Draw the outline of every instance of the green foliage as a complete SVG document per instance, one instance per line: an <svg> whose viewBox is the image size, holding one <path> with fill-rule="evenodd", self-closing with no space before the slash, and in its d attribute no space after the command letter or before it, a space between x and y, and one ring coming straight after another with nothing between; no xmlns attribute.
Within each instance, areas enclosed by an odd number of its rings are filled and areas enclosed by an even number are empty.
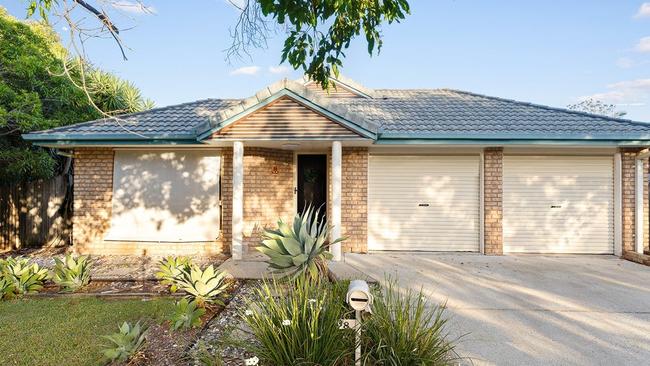
<svg viewBox="0 0 650 366"><path fill-rule="evenodd" d="M62 292L73 292L79 290L90 282L90 269L91 265L87 256L80 256L76 258L67 253L63 261L58 258L54 258L55 262L54 273L52 280L61 287Z"/></svg>
<svg viewBox="0 0 650 366"><path fill-rule="evenodd" d="M13 282L3 276L0 276L0 300L5 299L9 299L13 297L15 289L14 290Z"/></svg>
<svg viewBox="0 0 650 366"><path fill-rule="evenodd" d="M617 118L622 118L628 113L624 111L618 111L616 105L612 104L608 104L601 101L592 98L588 98L578 103L569 105L567 107L568 109L583 112L600 115Z"/></svg>
<svg viewBox="0 0 650 366"><path fill-rule="evenodd" d="M407 0L386 0L382 1L370 0L348 1L329 0L321 1L283 0L256 0L260 4L263 15L273 17L279 24L288 26L288 33L282 53L282 61L288 61L295 69L302 68L311 79L321 84L324 88L328 88L330 75L338 76L339 68L345 55L344 51L348 48L353 38L362 35L366 38L368 54L380 53L382 42L380 28L383 23L399 22L411 11Z"/></svg>
<svg viewBox="0 0 650 366"><path fill-rule="evenodd" d="M372 308L374 314L363 324L363 348L367 354L372 364L389 365L452 365L454 358L454 344L448 340L444 328L447 322L444 316L445 306L432 306L421 291L416 293L411 290L403 291L397 287L395 282L389 279L383 291L375 296Z"/></svg>
<svg viewBox="0 0 650 366"><path fill-rule="evenodd" d="M221 348L217 349L216 352L212 353L209 351L204 341L199 341L197 349L193 352L192 357L200 366L224 366L225 363L221 354Z"/></svg>
<svg viewBox="0 0 650 366"><path fill-rule="evenodd" d="M104 337L110 342L103 351L104 356L108 362L125 362L138 351L145 341L146 331L138 321L134 326L125 321L119 328L119 332Z"/></svg>
<svg viewBox="0 0 650 366"><path fill-rule="evenodd" d="M178 281L178 287L187 293L187 297L196 301L198 306L203 307L207 304L216 304L223 305L222 297L231 284L228 280L226 272L217 270L211 265L202 271L198 266L194 265L188 270L183 270L180 275Z"/></svg>
<svg viewBox="0 0 650 366"><path fill-rule="evenodd" d="M159 261L158 272L154 275L162 281L160 283L170 286L170 292L175 293L178 289L178 282L182 272L191 272L191 260L186 257L177 257L169 256L164 259Z"/></svg>
<svg viewBox="0 0 650 366"><path fill-rule="evenodd" d="M55 158L43 149L33 146L20 138L21 134L95 119L103 116L92 104L83 90L73 84L80 84L81 67L88 76L86 82L92 100L99 108L108 113L139 111L151 107L150 102L143 100L138 89L132 85L78 60L71 60L67 51L61 44L57 35L49 25L43 22L20 21L9 15L4 8L0 7L0 179L0 183L31 179L46 179L53 175L57 166ZM37 10L46 14L50 9L51 1L39 1L30 3L28 12L32 13ZM71 70L72 81L64 72L64 61Z"/></svg>
<svg viewBox="0 0 650 366"><path fill-rule="evenodd" d="M15 294L21 296L25 294L37 293L43 286L44 281L48 278L47 268L40 268L37 263L31 263L29 259L20 257L17 258L9 257L4 260L0 260L0 269L2 273L2 277L7 281L10 282Z"/></svg>
<svg viewBox="0 0 650 366"><path fill-rule="evenodd" d="M314 211L311 206L305 209L302 214L296 214L291 226L279 219L277 229L264 229L261 244L256 248L261 252L269 257L268 264L284 276L293 275L293 278L304 275L314 279L327 275L327 261L333 257L328 251L330 245L345 240L341 237L330 243L329 236L331 229L325 219L319 220L319 210Z"/></svg>
<svg viewBox="0 0 650 366"><path fill-rule="evenodd" d="M242 311L241 315L258 342L250 342L245 345L249 351L261 359L262 364L277 365L347 365L354 348L354 333L339 329L339 320L348 316L350 312L344 302L347 282L330 283L326 281L309 281L303 278L291 283L281 282L265 282L255 290L253 297L247 301L247 308Z"/></svg>
<svg viewBox="0 0 650 366"><path fill-rule="evenodd" d="M205 313L205 309L198 306L196 301L190 301L186 298L183 298L176 303L175 311L174 312L170 319L171 325L171 329L175 330L182 329L188 329L201 326L202 323L201 318Z"/></svg>

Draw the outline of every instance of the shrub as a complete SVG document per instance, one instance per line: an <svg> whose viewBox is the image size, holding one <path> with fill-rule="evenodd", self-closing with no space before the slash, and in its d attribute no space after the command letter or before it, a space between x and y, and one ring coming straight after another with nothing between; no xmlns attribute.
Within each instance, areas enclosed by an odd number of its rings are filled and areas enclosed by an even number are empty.
<svg viewBox="0 0 650 366"><path fill-rule="evenodd" d="M14 287L12 282L3 276L0 276L0 300L9 298L13 297L14 293Z"/></svg>
<svg viewBox="0 0 650 366"><path fill-rule="evenodd" d="M247 303L248 310L243 311L241 315L258 342L245 343L246 348L261 360L261 364L280 365L343 365L350 361L354 343L354 335L351 330L339 330L339 320L349 315L349 311L344 303L345 292L347 288L347 283L330 283L326 281L310 281L304 278L292 283L292 287L286 287L287 283L265 282L255 290L252 297Z"/></svg>
<svg viewBox="0 0 650 366"><path fill-rule="evenodd" d="M73 292L79 290L90 282L90 262L87 256L80 256L76 258L69 254L67 254L63 260L55 258L54 274L52 280L61 287L62 292Z"/></svg>
<svg viewBox="0 0 650 366"><path fill-rule="evenodd" d="M182 272L189 272L191 268L191 262L189 258L185 257L174 257L170 256L160 261L159 260L158 272L155 274L157 278L161 280L161 283L170 286L170 292L175 293L178 289L178 282Z"/></svg>
<svg viewBox="0 0 650 366"><path fill-rule="evenodd" d="M207 304L216 304L223 305L221 298L230 285L230 283L227 279L227 272L217 270L211 265L202 271L198 266L193 266L188 270L182 270L178 280L178 287L187 293L187 297L196 301L198 306L203 307Z"/></svg>
<svg viewBox="0 0 650 366"><path fill-rule="evenodd" d="M37 263L31 263L27 258L17 257L19 258L8 257L7 259L3 260L0 266L3 278L11 283L14 293L18 295L28 294L37 292L43 288L43 283L48 278L47 268L40 268Z"/></svg>
<svg viewBox="0 0 650 366"><path fill-rule="evenodd" d="M134 325L124 322L119 328L119 332L104 337L110 342L103 351L104 356L108 362L125 362L138 351L145 341L146 329L138 322Z"/></svg>
<svg viewBox="0 0 650 366"><path fill-rule="evenodd" d="M176 303L175 311L174 312L170 319L171 325L171 329L175 330L182 329L188 329L202 325L201 316L205 314L205 309L198 307L197 302L183 298Z"/></svg>
<svg viewBox="0 0 650 366"><path fill-rule="evenodd" d="M447 321L444 316L445 306L430 306L421 290L416 293L411 290L402 293L397 287L395 281L388 279L386 287L375 297L373 305L373 315L363 324L363 349L372 364L393 365L451 365L454 358L454 344L448 340L444 328Z"/></svg>
<svg viewBox="0 0 650 366"><path fill-rule="evenodd" d="M339 238L332 242L328 241L331 228L323 218L319 223L319 210L314 211L310 205L300 214L295 215L292 226L279 219L278 223L278 229L265 229L262 236L261 245L256 248L270 258L268 262L271 268L275 269L284 276L292 276L296 278L301 275L306 275L313 279L327 275L327 261L333 257L328 251L329 247L333 244L344 240L344 238Z"/></svg>

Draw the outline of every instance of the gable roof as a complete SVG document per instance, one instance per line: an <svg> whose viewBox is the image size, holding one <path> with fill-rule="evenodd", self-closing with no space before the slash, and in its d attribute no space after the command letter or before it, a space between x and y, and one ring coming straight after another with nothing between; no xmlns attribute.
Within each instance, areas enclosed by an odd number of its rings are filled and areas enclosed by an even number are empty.
<svg viewBox="0 0 650 366"><path fill-rule="evenodd" d="M102 119L23 135L25 139L43 144L55 142L62 145L87 141L107 144L122 141L141 141L145 143L199 143L213 133L283 97L289 97L368 138L387 143L413 142L432 143L463 141L575 141L592 142L605 141L623 144L650 144L650 124L551 107L450 89L368 89L349 80L334 80L351 92L359 93L360 98L342 98L315 92L302 80L281 80L257 92L254 96L244 99L210 99L170 106L122 116L120 122L110 119Z"/></svg>

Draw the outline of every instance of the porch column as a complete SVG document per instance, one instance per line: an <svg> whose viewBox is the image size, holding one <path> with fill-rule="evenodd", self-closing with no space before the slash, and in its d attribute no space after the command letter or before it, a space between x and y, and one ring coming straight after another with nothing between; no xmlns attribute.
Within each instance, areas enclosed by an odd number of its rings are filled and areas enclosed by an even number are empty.
<svg viewBox="0 0 650 366"><path fill-rule="evenodd" d="M241 260L243 256L243 182L244 174L243 170L244 164L243 160L244 150L243 142L237 141L233 145L233 151L232 200L232 239L231 252L233 260Z"/></svg>
<svg viewBox="0 0 650 366"><path fill-rule="evenodd" d="M635 161L635 252L639 254L644 254L644 186L644 162L640 156Z"/></svg>
<svg viewBox="0 0 650 366"><path fill-rule="evenodd" d="M342 182L342 147L340 141L334 141L332 144L332 154L331 158L332 164L331 174L332 178L332 203L331 207L332 211L331 216L332 224L331 241L341 237L341 214L342 190L341 186ZM333 256L333 260L337 261L341 261L341 244L336 242L330 249Z"/></svg>

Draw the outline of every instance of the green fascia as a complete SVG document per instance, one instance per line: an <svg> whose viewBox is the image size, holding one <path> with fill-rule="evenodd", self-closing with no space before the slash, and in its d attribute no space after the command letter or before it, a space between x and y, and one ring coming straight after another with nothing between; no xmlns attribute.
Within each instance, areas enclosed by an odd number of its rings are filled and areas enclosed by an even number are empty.
<svg viewBox="0 0 650 366"><path fill-rule="evenodd" d="M500 145L556 145L560 146L564 145L579 146L650 146L650 140L592 140L566 139L562 140L558 139L474 139L419 139L415 138L403 139L384 139L380 138L374 143L378 145L485 145L489 144Z"/></svg>
<svg viewBox="0 0 650 366"><path fill-rule="evenodd" d="M523 133L502 133L490 135L472 133L462 134L446 134L424 133L380 133L378 140L406 139L409 140L413 139L418 140L542 140L546 141L561 140L608 141L646 141L650 142L650 134L641 134L631 137L618 134L605 134L599 133L592 136L587 136L579 134L548 135L541 133L537 134L533 133L524 134Z"/></svg>
<svg viewBox="0 0 650 366"><path fill-rule="evenodd" d="M377 134L371 131L369 131L338 115L333 113L319 105L297 94L290 90L285 88L255 105L219 123L218 125L207 130L199 133L197 140L201 141L225 127L258 110L278 99L285 96L292 98L301 103L363 136L374 140L377 138Z"/></svg>

